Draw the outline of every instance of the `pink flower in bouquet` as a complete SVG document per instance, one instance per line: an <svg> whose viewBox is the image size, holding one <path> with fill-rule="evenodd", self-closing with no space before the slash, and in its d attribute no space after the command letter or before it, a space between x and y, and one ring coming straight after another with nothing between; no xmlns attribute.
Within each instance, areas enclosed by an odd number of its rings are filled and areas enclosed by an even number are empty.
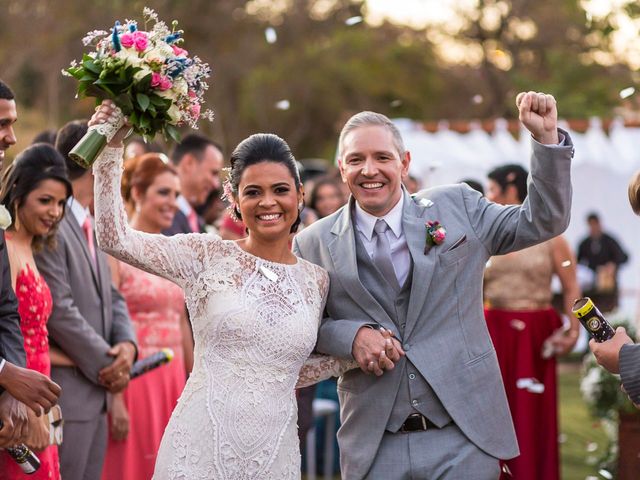
<svg viewBox="0 0 640 480"><path fill-rule="evenodd" d="M133 38L135 46L135 48L138 52L142 52L147 48L148 44L148 38L146 32L137 31L133 33Z"/></svg>
<svg viewBox="0 0 640 480"><path fill-rule="evenodd" d="M151 79L151 86L156 88L161 91L166 91L172 87L172 83L169 78L158 73L154 72Z"/></svg>
<svg viewBox="0 0 640 480"><path fill-rule="evenodd" d="M201 112L201 106L200 104L196 102L191 104L190 111L193 117L199 117Z"/></svg>
<svg viewBox="0 0 640 480"><path fill-rule="evenodd" d="M135 42L134 41L133 35L129 33L124 33L120 38L120 42L123 47L128 48L129 48L133 46Z"/></svg>
<svg viewBox="0 0 640 480"><path fill-rule="evenodd" d="M191 100L192 98L192 100L197 98L197 94L192 90L188 90L188 95Z"/></svg>
<svg viewBox="0 0 640 480"><path fill-rule="evenodd" d="M172 45L172 47L173 51L176 56L183 56L187 57L188 55L188 51L175 45Z"/></svg>

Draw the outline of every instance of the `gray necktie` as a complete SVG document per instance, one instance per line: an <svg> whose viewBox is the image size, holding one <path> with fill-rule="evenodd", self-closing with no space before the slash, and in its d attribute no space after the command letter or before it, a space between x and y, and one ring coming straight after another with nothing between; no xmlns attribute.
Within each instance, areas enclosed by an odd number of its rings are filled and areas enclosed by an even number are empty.
<svg viewBox="0 0 640 480"><path fill-rule="evenodd" d="M373 256L373 261L375 265L390 285L397 291L399 290L399 286L396 274L393 265L391 257L391 249L389 241L385 232L390 228L384 219L377 219L374 229L376 236L376 244Z"/></svg>

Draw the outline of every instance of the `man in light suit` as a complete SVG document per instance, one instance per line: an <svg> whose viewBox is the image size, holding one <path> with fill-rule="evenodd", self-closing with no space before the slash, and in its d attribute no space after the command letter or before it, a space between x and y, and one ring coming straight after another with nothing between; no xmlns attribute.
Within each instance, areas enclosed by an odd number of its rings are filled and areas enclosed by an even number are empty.
<svg viewBox="0 0 640 480"><path fill-rule="evenodd" d="M365 111L352 117L344 127L339 140L339 164L343 179L353 194L347 206L305 229L294 240L295 253L329 270L331 286L316 348L320 352L356 360L361 368L347 373L338 381L342 426L338 434L344 480L369 479L496 479L499 475L499 460L518 456L518 447L495 353L483 318L482 279L486 261L492 256L524 248L560 234L568 224L571 198L570 163L573 151L568 135L558 133L556 104L552 96L530 92L517 97L521 120L533 136L533 151L527 198L521 206L501 206L490 202L465 184L431 188L411 198L401 186L411 159L395 126L383 115ZM441 243L436 222L447 231Z"/></svg>
<svg viewBox="0 0 640 480"><path fill-rule="evenodd" d="M69 122L58 133L56 147L65 157L74 194L69 200L67 212L60 224L56 239L58 244L54 250L46 250L37 255L36 262L52 293L53 309L48 325L52 356L52 376L63 388L60 404L65 419L63 444L60 449L61 476L67 480L100 479L107 442L107 392L116 393L125 388L129 380L129 372L137 353L134 333L124 300L113 286L106 255L97 248L92 226L85 220L90 219L90 207L93 201L93 176L91 170L84 170L69 159L68 152L87 130L86 121Z"/></svg>
<svg viewBox="0 0 640 480"><path fill-rule="evenodd" d="M205 203L210 193L215 189L220 188L220 175L224 162L220 147L215 142L201 135L191 134L184 137L180 143L176 146L171 156L172 163L176 166L180 183L181 193L177 200L178 207L171 227L162 232L166 235L174 235L180 233L204 233L204 221L197 213L195 209Z"/></svg>

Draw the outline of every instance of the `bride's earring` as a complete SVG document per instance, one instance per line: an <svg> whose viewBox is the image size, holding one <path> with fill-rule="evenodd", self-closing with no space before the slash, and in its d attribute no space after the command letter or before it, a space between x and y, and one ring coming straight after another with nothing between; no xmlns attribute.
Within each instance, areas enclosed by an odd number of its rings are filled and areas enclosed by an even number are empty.
<svg viewBox="0 0 640 480"><path fill-rule="evenodd" d="M139 214L141 210L141 207L139 202L136 202L135 205L135 212Z"/></svg>

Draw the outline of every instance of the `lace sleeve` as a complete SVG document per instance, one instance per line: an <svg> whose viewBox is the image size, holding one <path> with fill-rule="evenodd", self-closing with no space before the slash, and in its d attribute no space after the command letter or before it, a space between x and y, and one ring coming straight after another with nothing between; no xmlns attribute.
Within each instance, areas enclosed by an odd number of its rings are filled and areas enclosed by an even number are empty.
<svg viewBox="0 0 640 480"><path fill-rule="evenodd" d="M297 383L295 388L303 388L335 376L340 376L347 371L359 367L356 361L348 359L339 359L335 357L319 354L311 354L301 369Z"/></svg>
<svg viewBox="0 0 640 480"><path fill-rule="evenodd" d="M162 276L184 287L186 282L198 276L202 270L206 253L206 243L204 239L210 236L199 234L186 234L170 237L159 234L151 234L138 231L129 226L121 194L121 179L123 167L123 149L106 147L93 165L95 180L95 208L97 241L101 249L124 262L153 274Z"/></svg>

